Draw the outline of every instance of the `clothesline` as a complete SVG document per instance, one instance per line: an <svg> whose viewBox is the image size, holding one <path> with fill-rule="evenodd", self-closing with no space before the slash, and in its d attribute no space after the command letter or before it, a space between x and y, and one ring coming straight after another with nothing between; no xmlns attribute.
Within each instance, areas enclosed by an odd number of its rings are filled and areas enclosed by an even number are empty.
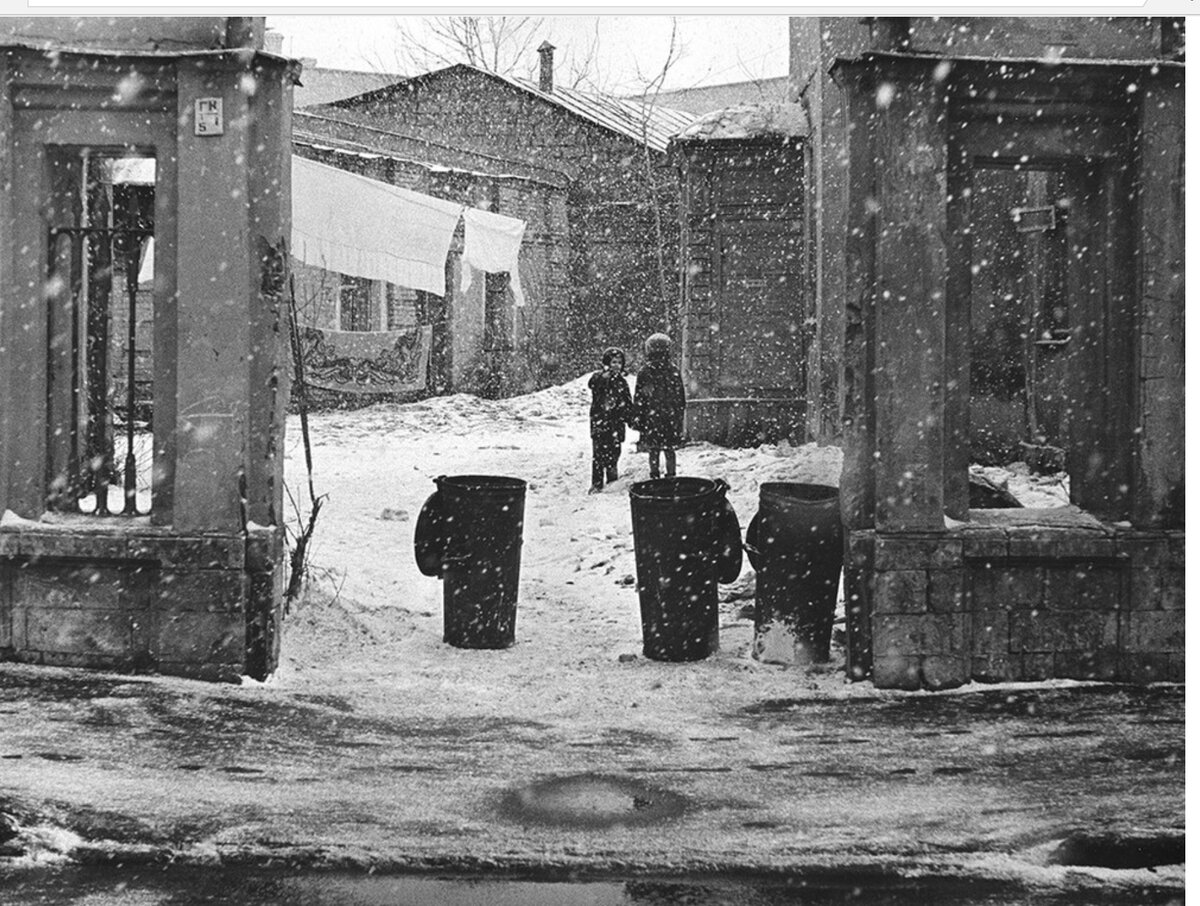
<svg viewBox="0 0 1200 906"><path fill-rule="evenodd" d="M518 255L526 224L523 220L473 208L419 193L293 155L292 160L292 190L293 208L292 253L306 264L364 279L380 280L441 295L446 294L445 263L459 218L464 221L463 289L470 285L475 272L509 272L515 303L522 306L525 302L518 275Z"/></svg>

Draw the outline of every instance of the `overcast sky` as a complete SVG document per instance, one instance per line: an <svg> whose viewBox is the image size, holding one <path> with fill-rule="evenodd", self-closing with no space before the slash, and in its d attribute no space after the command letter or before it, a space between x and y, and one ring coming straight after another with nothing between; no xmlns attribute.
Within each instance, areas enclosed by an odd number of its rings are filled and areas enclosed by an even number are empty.
<svg viewBox="0 0 1200 906"><path fill-rule="evenodd" d="M713 15L674 17L681 54L669 71L664 87L670 89L783 76L787 74L787 18L783 16L745 16ZM565 78L571 54L596 43L595 84L613 92L637 91L649 76L662 70L670 45L672 16L603 15L546 16L534 47L544 38L556 46L556 78ZM400 25L407 25L412 32L420 31L423 16L292 15L267 17L267 26L285 36L283 52L292 56L315 59L321 67L409 73L396 51ZM536 54L531 52L530 71L536 71Z"/></svg>

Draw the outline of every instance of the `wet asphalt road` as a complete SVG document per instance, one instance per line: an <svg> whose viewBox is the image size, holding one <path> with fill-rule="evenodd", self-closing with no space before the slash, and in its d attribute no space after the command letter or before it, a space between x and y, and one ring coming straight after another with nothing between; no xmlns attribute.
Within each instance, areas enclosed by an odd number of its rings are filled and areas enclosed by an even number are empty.
<svg viewBox="0 0 1200 906"><path fill-rule="evenodd" d="M1184 824L1184 695L1182 687L1046 686L879 698L765 700L702 720L680 734L598 723L585 731L509 719L416 721L359 712L348 698L216 689L127 677L1 668L0 673L0 813L78 836L68 858L84 862L118 861L139 870L136 903L201 903L206 889L162 876L167 892L160 893L151 862L218 864L254 869L287 863L299 874L314 868L467 873L530 872L541 879L600 870L612 877L789 871L812 880L815 872L903 864L929 876L986 876L1040 865L1048 850L1078 831L1182 836ZM684 803L655 822L565 826L506 812L504 804L533 781L583 774L629 780L628 789L662 790ZM297 904L361 902L380 881L334 882L330 874L302 875L277 881L298 884ZM52 885L28 888L33 902L105 904L104 885L123 881L100 872L95 900L77 900ZM599 899L561 902L630 903L628 883L596 888ZM256 892L261 876L242 876L245 903L271 902ZM733 904L767 902L741 890ZM14 888L10 875L0 901Z"/></svg>
<svg viewBox="0 0 1200 906"><path fill-rule="evenodd" d="M966 906L1182 906L1182 895L1145 888L1117 893L1098 891L1065 893L1016 889L1003 884L905 883L821 886L783 879L726 878L640 879L558 882L495 878L378 877L362 874L326 873L304 874L267 870L114 869L95 868L34 872L8 883L0 894L0 903L27 906L202 906L209 903L236 906L432 906L712 906Z"/></svg>

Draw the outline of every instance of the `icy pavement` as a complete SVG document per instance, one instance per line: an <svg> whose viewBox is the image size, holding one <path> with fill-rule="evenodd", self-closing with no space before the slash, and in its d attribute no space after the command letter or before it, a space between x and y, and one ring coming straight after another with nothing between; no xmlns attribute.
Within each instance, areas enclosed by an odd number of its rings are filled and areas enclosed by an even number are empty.
<svg viewBox="0 0 1200 906"><path fill-rule="evenodd" d="M314 583L285 624L283 664L270 682L238 687L15 666L0 667L0 808L14 823L13 866L66 857L72 861L172 859L176 864L242 862L404 869L586 873L780 871L988 878L1044 890L1182 891L1183 867L1167 856L1127 867L1059 865L1062 842L1081 832L1106 833L1168 851L1183 838L1183 691L1175 686L1135 689L1065 682L968 688L950 693L890 693L844 680L838 651L830 668L806 672L750 659L749 570L721 596L721 651L703 662L667 665L642 659L628 499L629 482L646 477L646 462L626 448L619 482L590 497L585 384L578 382L514 400L494 402L463 396L312 416L316 492L328 495L312 548ZM529 481L516 646L506 651L458 651L441 642L441 584L418 573L411 548L414 521L438 474L507 474ZM683 812L656 822L575 828L521 821L502 806L528 784L587 774L684 798ZM773 446L739 451L699 445L680 450L680 473L725 479L744 527L755 510L760 481L836 482L842 458L836 448ZM298 424L288 436L288 482L294 495L305 485ZM1013 472L1009 490L1053 494Z"/></svg>

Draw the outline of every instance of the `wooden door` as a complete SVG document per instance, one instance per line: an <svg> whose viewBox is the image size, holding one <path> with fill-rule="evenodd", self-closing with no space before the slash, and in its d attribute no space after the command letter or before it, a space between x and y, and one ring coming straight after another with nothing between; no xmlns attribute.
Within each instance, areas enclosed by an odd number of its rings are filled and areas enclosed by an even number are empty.
<svg viewBox="0 0 1200 906"><path fill-rule="evenodd" d="M804 292L805 248L803 228L792 221L729 221L721 224L719 233L720 281L717 348L718 352L717 385L727 396L792 396L804 388L805 333Z"/></svg>

